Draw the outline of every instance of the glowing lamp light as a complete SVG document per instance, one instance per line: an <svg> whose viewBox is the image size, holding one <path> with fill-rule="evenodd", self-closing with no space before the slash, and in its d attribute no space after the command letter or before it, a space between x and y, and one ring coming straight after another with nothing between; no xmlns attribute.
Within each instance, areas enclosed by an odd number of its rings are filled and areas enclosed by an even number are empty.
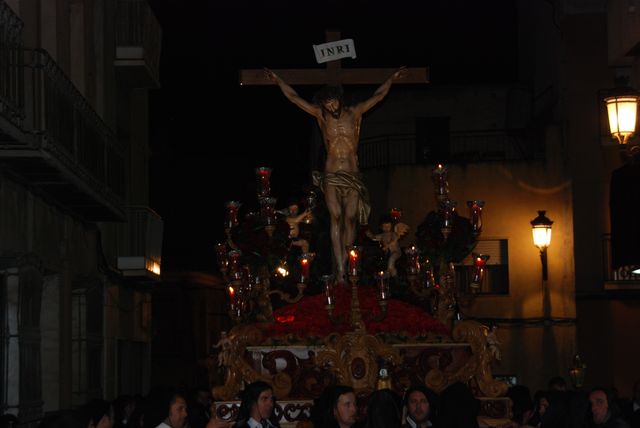
<svg viewBox="0 0 640 428"><path fill-rule="evenodd" d="M532 227L533 241L535 246L541 251L545 251L549 247L551 240L551 234L553 221L545 216L546 211L542 210L538 210L538 216L530 222Z"/></svg>
<svg viewBox="0 0 640 428"><path fill-rule="evenodd" d="M640 97L637 95L633 89L628 88L628 92L620 95L611 96L604 99L607 107L610 131L611 135L617 139L620 144L626 144L631 136L635 133L638 101Z"/></svg>
<svg viewBox="0 0 640 428"><path fill-rule="evenodd" d="M287 267L286 261L282 261L278 266L275 271L275 274L283 278L288 276L289 274L288 265Z"/></svg>

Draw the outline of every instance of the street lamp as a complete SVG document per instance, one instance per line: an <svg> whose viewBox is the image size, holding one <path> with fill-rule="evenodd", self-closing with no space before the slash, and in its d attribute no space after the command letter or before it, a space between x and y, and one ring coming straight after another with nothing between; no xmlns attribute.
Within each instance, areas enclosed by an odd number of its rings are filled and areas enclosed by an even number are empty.
<svg viewBox="0 0 640 428"><path fill-rule="evenodd" d="M533 241L535 246L540 250L540 254L542 265L542 277L545 282L548 278L547 267L547 256L546 251L551 241L551 233L553 221L545 216L546 211L542 210L538 210L538 216L530 222L532 227Z"/></svg>
<svg viewBox="0 0 640 428"><path fill-rule="evenodd" d="M615 90L615 94L605 98L604 100L606 104L609 122L611 136L616 138L621 145L626 145L635 132L636 125L638 101L640 98L637 91L631 88L620 88Z"/></svg>

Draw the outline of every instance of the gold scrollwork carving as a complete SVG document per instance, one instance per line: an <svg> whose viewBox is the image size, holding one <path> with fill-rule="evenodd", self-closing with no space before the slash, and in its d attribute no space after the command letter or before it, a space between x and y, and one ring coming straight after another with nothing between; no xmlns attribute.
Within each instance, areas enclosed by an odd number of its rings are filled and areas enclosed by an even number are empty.
<svg viewBox="0 0 640 428"><path fill-rule="evenodd" d="M325 342L325 348L319 351L316 357L316 364L321 367L329 367L334 373L339 383L352 386L358 393L374 391L378 375L378 360L382 359L391 364L400 364L401 358L397 350L381 341L374 336L361 332L355 332L342 335L330 335Z"/></svg>

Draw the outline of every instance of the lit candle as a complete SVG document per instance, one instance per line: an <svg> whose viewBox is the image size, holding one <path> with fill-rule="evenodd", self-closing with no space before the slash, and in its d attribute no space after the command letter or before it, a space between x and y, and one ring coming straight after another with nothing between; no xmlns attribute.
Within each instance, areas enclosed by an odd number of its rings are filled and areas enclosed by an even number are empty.
<svg viewBox="0 0 640 428"><path fill-rule="evenodd" d="M470 217L472 228L472 230L476 235L480 233L482 228L482 210L484 206L485 202L481 200L474 200L470 201L466 201L470 211Z"/></svg>
<svg viewBox="0 0 640 428"><path fill-rule="evenodd" d="M470 287L474 289L480 288L484 275L486 267L487 261L490 257L489 255L485 255L473 253L474 261L474 265Z"/></svg>
<svg viewBox="0 0 640 428"><path fill-rule="evenodd" d="M432 179L435 186L436 195L441 196L448 194L447 172L447 168L441 164L438 164L436 168L433 169L432 174Z"/></svg>
<svg viewBox="0 0 640 428"><path fill-rule="evenodd" d="M310 275L310 266L312 261L314 257L314 253L303 253L300 260L301 266L301 283L305 283L309 281Z"/></svg>
<svg viewBox="0 0 640 428"><path fill-rule="evenodd" d="M348 247L349 261L349 275L356 276L358 275L359 259L359 247L355 246Z"/></svg>
<svg viewBox="0 0 640 428"><path fill-rule="evenodd" d="M376 273L376 280L378 291L378 296L380 300L385 300L388 298L389 292L388 274L384 271L380 271Z"/></svg>
<svg viewBox="0 0 640 428"><path fill-rule="evenodd" d="M258 181L258 197L266 197L270 196L270 176L272 171L271 168L265 167L260 167L256 169L256 174Z"/></svg>
<svg viewBox="0 0 640 428"><path fill-rule="evenodd" d="M228 287L228 292L230 304L232 311L235 310L236 305L235 292L234 288L231 286Z"/></svg>

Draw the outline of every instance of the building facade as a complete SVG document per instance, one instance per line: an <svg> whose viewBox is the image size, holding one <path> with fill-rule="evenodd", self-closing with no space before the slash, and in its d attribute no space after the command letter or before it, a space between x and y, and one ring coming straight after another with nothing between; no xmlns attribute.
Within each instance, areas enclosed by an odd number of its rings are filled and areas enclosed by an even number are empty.
<svg viewBox="0 0 640 428"><path fill-rule="evenodd" d="M0 411L17 415L22 424L34 423L48 412L80 405L92 398L114 399L119 394L145 393L149 387L151 327L151 285L159 279L163 221L149 208L148 173L148 90L159 85L158 68L162 32L146 1L4 0L0 2L0 202L2 214L0 228Z"/></svg>

